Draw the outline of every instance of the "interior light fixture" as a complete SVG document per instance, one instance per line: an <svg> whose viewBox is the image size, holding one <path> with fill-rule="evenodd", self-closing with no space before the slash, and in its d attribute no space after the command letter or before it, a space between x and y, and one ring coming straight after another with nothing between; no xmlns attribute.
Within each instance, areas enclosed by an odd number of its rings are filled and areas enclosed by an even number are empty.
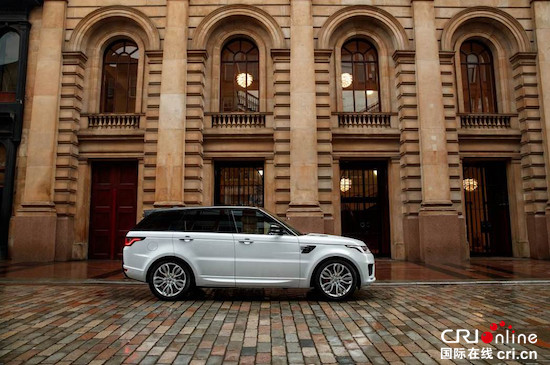
<svg viewBox="0 0 550 365"><path fill-rule="evenodd" d="M342 73L341 78L342 87L345 88L349 87L352 84L353 80L353 76L349 73Z"/></svg>
<svg viewBox="0 0 550 365"><path fill-rule="evenodd" d="M470 192L475 191L478 187L478 181L474 178L466 178L464 179L463 180L463 186L464 190Z"/></svg>
<svg viewBox="0 0 550 365"><path fill-rule="evenodd" d="M237 84L243 88L249 87L251 85L253 81L253 76L248 73L239 73L236 77Z"/></svg>
<svg viewBox="0 0 550 365"><path fill-rule="evenodd" d="M351 189L352 181L352 180L346 177L342 177L340 181L340 188L341 192L345 193Z"/></svg>

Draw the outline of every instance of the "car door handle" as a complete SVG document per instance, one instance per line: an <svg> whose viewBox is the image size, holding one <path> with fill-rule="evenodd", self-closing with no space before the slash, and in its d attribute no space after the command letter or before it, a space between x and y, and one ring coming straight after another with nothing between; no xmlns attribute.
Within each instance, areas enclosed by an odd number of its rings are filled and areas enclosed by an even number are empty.
<svg viewBox="0 0 550 365"><path fill-rule="evenodd" d="M246 244L244 245L249 245L253 243L255 241L253 241L249 239L245 239L243 240L239 240L239 243Z"/></svg>
<svg viewBox="0 0 550 365"><path fill-rule="evenodd" d="M193 241L193 237L192 239L190 236L186 236L183 238L178 239L185 242L189 242Z"/></svg>

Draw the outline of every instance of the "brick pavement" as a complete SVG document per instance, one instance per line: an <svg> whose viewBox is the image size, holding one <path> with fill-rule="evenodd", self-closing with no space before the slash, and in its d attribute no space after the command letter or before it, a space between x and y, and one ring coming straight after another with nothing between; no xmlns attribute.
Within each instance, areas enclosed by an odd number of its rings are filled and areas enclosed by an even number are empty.
<svg viewBox="0 0 550 365"><path fill-rule="evenodd" d="M145 285L34 285L0 284L0 364L117 364L121 363L198 364L327 364L396 363L417 364L450 363L440 359L441 331L447 328L456 329L461 328L487 330L491 322L503 320L513 325L517 333L536 333L540 339L536 345L514 345L518 349L537 350L539 364L550 359L550 284L430 285L375 286L360 291L353 300L341 303L320 301L310 290L277 290L211 289L195 292L188 301L164 302L156 300ZM457 344L452 347L471 347L471 345ZM507 347L503 345L494 345L495 350Z"/></svg>

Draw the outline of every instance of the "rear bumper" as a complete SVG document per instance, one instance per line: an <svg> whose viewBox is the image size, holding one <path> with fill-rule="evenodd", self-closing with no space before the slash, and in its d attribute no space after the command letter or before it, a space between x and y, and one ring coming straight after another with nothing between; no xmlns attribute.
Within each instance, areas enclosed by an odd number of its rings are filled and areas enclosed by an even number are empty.
<svg viewBox="0 0 550 365"><path fill-rule="evenodd" d="M130 248L126 246L123 250L123 260L122 267L124 275L128 278L144 282L146 281L146 274L144 270L137 267L135 267L142 263L140 259L134 255L130 254Z"/></svg>

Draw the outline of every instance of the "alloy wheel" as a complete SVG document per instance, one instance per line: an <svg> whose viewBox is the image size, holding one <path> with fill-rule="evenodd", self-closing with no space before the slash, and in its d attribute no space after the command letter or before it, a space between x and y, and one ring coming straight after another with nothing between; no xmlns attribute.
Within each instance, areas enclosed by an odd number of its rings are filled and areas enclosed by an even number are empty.
<svg viewBox="0 0 550 365"><path fill-rule="evenodd" d="M332 263L323 268L319 276L319 282L321 290L330 297L335 298L340 298L344 296L353 288L354 282L352 273L348 267L341 263Z"/></svg>
<svg viewBox="0 0 550 365"><path fill-rule="evenodd" d="M187 280L187 276L184 269L179 264L171 262L161 264L156 270L153 275L153 280L152 282L155 289L162 295L166 297L174 297L182 293L186 286Z"/></svg>

